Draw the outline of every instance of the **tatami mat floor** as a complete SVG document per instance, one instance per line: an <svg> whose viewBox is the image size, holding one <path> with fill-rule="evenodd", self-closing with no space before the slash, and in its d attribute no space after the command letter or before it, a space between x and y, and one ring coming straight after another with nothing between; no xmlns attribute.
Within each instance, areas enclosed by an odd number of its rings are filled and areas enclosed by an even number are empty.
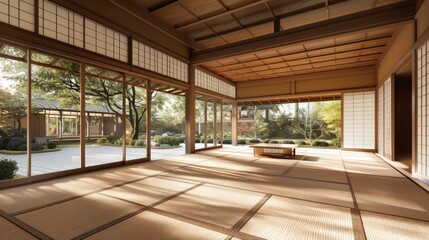
<svg viewBox="0 0 429 240"><path fill-rule="evenodd" d="M264 157L253 157L251 149L244 147L229 147L145 163L72 176L4 190L0 190L0 239L203 239L405 239L429 239L429 193L415 184L372 153L351 152L323 149L298 148L297 155L291 159L283 159Z"/></svg>

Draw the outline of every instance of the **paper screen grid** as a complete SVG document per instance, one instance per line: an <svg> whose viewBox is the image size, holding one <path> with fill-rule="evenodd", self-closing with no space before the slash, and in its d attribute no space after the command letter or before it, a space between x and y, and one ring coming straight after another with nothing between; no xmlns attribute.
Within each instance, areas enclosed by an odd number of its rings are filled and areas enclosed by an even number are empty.
<svg viewBox="0 0 429 240"><path fill-rule="evenodd" d="M416 172L426 177L429 177L429 148L428 123L429 119L428 115L429 113L428 109L429 95L429 85L428 83L429 75L428 71L429 67L429 41L428 41L420 47L417 51L417 161Z"/></svg>
<svg viewBox="0 0 429 240"><path fill-rule="evenodd" d="M382 85L378 90L378 153L382 155L384 155L384 110L384 89Z"/></svg>
<svg viewBox="0 0 429 240"><path fill-rule="evenodd" d="M0 0L0 21L29 31L34 31L35 27L34 16L34 0Z"/></svg>
<svg viewBox="0 0 429 240"><path fill-rule="evenodd" d="M195 72L195 85L202 88L225 95L230 97L235 98L235 86L224 81L216 77L209 74L198 69L196 69Z"/></svg>
<svg viewBox="0 0 429 240"><path fill-rule="evenodd" d="M384 156L389 159L393 158L392 157L391 144L392 143L391 136L392 138L391 129L391 80L389 77L389 79L385 81L384 86Z"/></svg>
<svg viewBox="0 0 429 240"><path fill-rule="evenodd" d="M343 102L344 144L344 148L365 149L375 149L375 91L369 91L367 92L347 93L343 95Z"/></svg>

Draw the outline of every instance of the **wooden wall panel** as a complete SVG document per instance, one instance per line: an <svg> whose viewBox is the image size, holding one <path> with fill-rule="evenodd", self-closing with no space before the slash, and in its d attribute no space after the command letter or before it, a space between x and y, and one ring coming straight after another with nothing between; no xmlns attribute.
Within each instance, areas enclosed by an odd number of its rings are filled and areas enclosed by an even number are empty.
<svg viewBox="0 0 429 240"><path fill-rule="evenodd" d="M417 36L418 38L422 36L429 28L429 1L424 1L424 2L420 8L416 15L417 27Z"/></svg>

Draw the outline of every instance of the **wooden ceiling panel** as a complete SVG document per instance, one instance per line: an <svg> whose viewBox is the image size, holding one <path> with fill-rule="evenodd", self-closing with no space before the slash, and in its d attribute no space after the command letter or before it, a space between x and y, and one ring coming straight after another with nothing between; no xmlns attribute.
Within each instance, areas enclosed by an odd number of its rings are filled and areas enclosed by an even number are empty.
<svg viewBox="0 0 429 240"><path fill-rule="evenodd" d="M358 61L358 59L356 58L349 58L345 59L339 59L335 60L335 65L347 64L352 63L357 63Z"/></svg>
<svg viewBox="0 0 429 240"><path fill-rule="evenodd" d="M283 68L273 69L273 72L278 74L287 72L291 72L292 70L290 68L286 67Z"/></svg>
<svg viewBox="0 0 429 240"><path fill-rule="evenodd" d="M241 63L234 58L227 58L225 59L219 60L218 62L223 65L226 66L224 65L229 65Z"/></svg>
<svg viewBox="0 0 429 240"><path fill-rule="evenodd" d="M374 54L379 53L381 54L385 49L384 45L383 47L377 47L366 49L361 51L361 53L365 55L370 54Z"/></svg>
<svg viewBox="0 0 429 240"><path fill-rule="evenodd" d="M259 59L256 55L252 54L246 54L244 55L236 56L235 59L240 62L247 62L252 61L259 60Z"/></svg>
<svg viewBox="0 0 429 240"><path fill-rule="evenodd" d="M395 3L405 1L407 0L376 0L376 7L379 7Z"/></svg>
<svg viewBox="0 0 429 240"><path fill-rule="evenodd" d="M324 48L331 47L335 45L335 43L334 39L324 39L326 40L321 40L308 43L304 44L304 46L306 50L310 50Z"/></svg>
<svg viewBox="0 0 429 240"><path fill-rule="evenodd" d="M331 71L335 70L335 66L327 66L325 67L314 67L314 71L317 72Z"/></svg>
<svg viewBox="0 0 429 240"><path fill-rule="evenodd" d="M204 18L218 14L225 11L223 7L219 1L217 0L206 0L202 1L188 0L180 0L180 4L199 18Z"/></svg>
<svg viewBox="0 0 429 240"><path fill-rule="evenodd" d="M181 30L182 33L185 34L194 39L208 39L208 37L216 37L216 34L204 25L195 25L188 28ZM225 43L224 41L221 43Z"/></svg>
<svg viewBox="0 0 429 240"><path fill-rule="evenodd" d="M354 34L351 34L342 36L335 38L335 43L338 44L344 44L353 42L362 41L366 38L366 34L364 33L358 33Z"/></svg>
<svg viewBox="0 0 429 240"><path fill-rule="evenodd" d="M311 11L300 14L295 15L281 19L280 23L282 28L285 29L289 29L301 26L310 24L321 21L326 20L327 18L326 10L324 9L318 9Z"/></svg>
<svg viewBox="0 0 429 240"><path fill-rule="evenodd" d="M265 63L263 64L271 64L280 63L284 61L282 57L274 57L272 58L265 59L261 60Z"/></svg>
<svg viewBox="0 0 429 240"><path fill-rule="evenodd" d="M267 58L275 57L279 56L279 54L274 48L273 50L269 50L261 52L259 52L255 54L258 58L262 59Z"/></svg>
<svg viewBox="0 0 429 240"><path fill-rule="evenodd" d="M224 32L230 31L233 30L237 30L241 29L241 27L240 23L235 20L232 15L227 15L220 18L216 18L205 23L207 25L216 32L216 33L221 34Z"/></svg>
<svg viewBox="0 0 429 240"><path fill-rule="evenodd" d="M213 62L208 62L201 66L203 66L203 67L208 69L211 68L222 67L222 65L216 61L211 61Z"/></svg>
<svg viewBox="0 0 429 240"><path fill-rule="evenodd" d="M253 62L243 63L246 67L252 67L264 65L265 64L261 61L251 61Z"/></svg>
<svg viewBox="0 0 429 240"><path fill-rule="evenodd" d="M246 68L243 64L234 64L232 65L228 65L227 67L229 68L227 69L234 70Z"/></svg>
<svg viewBox="0 0 429 240"><path fill-rule="evenodd" d="M289 13L294 12L311 7L311 6L323 4L326 0L308 0L304 1L300 0L292 0L288 1L280 0L274 0L270 1L270 3L271 7L272 5L273 10L276 15L285 15Z"/></svg>
<svg viewBox="0 0 429 240"><path fill-rule="evenodd" d="M362 62L376 60L374 61L378 60L379 56L380 55L371 55L367 56L363 56L359 57L359 62Z"/></svg>
<svg viewBox="0 0 429 240"><path fill-rule="evenodd" d="M289 55L283 56L283 59L286 61L296 60L306 58L307 56L308 55L304 52L302 53L291 54Z"/></svg>
<svg viewBox="0 0 429 240"><path fill-rule="evenodd" d="M310 64L310 60L308 59L303 59L301 60L289 61L286 63L290 66L296 66L306 64Z"/></svg>
<svg viewBox="0 0 429 240"><path fill-rule="evenodd" d="M387 36L391 36L393 34L394 30L394 28L390 28L392 27L388 28L382 28L370 31L367 32L367 38L373 38Z"/></svg>
<svg viewBox="0 0 429 240"><path fill-rule="evenodd" d="M342 16L347 15L366 10L371 9L373 4L373 1L365 0L350 0L344 2L332 5L329 6L329 8L330 18L334 18Z"/></svg>
<svg viewBox="0 0 429 240"><path fill-rule="evenodd" d="M234 71L238 74L240 74L252 72L251 69L247 68L242 68L244 69L239 69Z"/></svg>
<svg viewBox="0 0 429 240"><path fill-rule="evenodd" d="M269 70L269 67L265 65L261 65L263 66L252 67L251 70L255 72L259 71L268 70Z"/></svg>
<svg viewBox="0 0 429 240"><path fill-rule="evenodd" d="M178 4L173 4L175 5L170 5L162 8L156 11L152 12L155 16L172 26L174 27L189 23L196 20L195 19L188 11Z"/></svg>
<svg viewBox="0 0 429 240"><path fill-rule="evenodd" d="M282 63L277 63L268 65L268 67L270 67L272 69L287 68L288 66L289 65L285 62L280 62Z"/></svg>
<svg viewBox="0 0 429 240"><path fill-rule="evenodd" d="M198 42L198 45L203 48L212 48L220 46L226 43L225 42L225 41L218 37L214 37L216 38L211 38L204 40Z"/></svg>
<svg viewBox="0 0 429 240"><path fill-rule="evenodd" d="M335 49L333 48L326 48L324 49L309 51L307 53L309 57L314 57L324 55L331 54L335 53Z"/></svg>
<svg viewBox="0 0 429 240"><path fill-rule="evenodd" d="M314 68L318 68L325 67L334 66L335 64L335 60L330 60L332 61L327 61L316 63L314 63L312 64Z"/></svg>
<svg viewBox="0 0 429 240"><path fill-rule="evenodd" d="M277 51L282 55L290 54L294 53L301 52L305 51L304 46L301 44L297 45L296 45L281 47L277 48Z"/></svg>
<svg viewBox="0 0 429 240"><path fill-rule="evenodd" d="M323 56L310 58L310 61L313 63L322 62L326 61L333 60L335 59L335 55L325 55L327 56Z"/></svg>
<svg viewBox="0 0 429 240"><path fill-rule="evenodd" d="M248 39L253 37L247 30L243 29L244 30L241 30L226 34L221 36L223 39L229 43L237 42L240 41Z"/></svg>
<svg viewBox="0 0 429 240"><path fill-rule="evenodd" d="M361 55L360 51L350 51L352 52L347 52L336 54L335 55L336 59L349 58L353 57L357 57Z"/></svg>
<svg viewBox="0 0 429 240"><path fill-rule="evenodd" d="M239 21L244 25L254 25L255 23L267 21L267 20L272 19L272 16L269 11L265 4L261 3L260 5L255 5L255 6L244 9L233 14L239 19Z"/></svg>
<svg viewBox="0 0 429 240"><path fill-rule="evenodd" d="M273 28L274 30L273 24L272 22L268 22L268 23L256 25L256 26L249 27L248 29L254 37L256 37L264 35L273 33Z"/></svg>
<svg viewBox="0 0 429 240"><path fill-rule="evenodd" d="M264 71L260 71L256 73L261 76L268 75L273 75L276 73L272 70L268 70Z"/></svg>
<svg viewBox="0 0 429 240"><path fill-rule="evenodd" d="M305 69L301 70L298 70L294 71L294 74L297 75L303 74L314 73L314 69Z"/></svg>
<svg viewBox="0 0 429 240"><path fill-rule="evenodd" d="M306 65L303 65L291 67L291 68L294 72L302 70L312 69L312 65L310 64Z"/></svg>
<svg viewBox="0 0 429 240"><path fill-rule="evenodd" d="M335 48L336 52L340 52L351 51L355 50L362 49L363 45L362 41L357 43L349 44L340 46L336 46Z"/></svg>

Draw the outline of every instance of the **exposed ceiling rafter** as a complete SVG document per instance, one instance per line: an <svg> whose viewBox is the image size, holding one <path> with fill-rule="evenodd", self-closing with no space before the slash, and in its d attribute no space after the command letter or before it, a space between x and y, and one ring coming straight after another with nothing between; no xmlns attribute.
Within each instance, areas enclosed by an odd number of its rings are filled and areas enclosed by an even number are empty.
<svg viewBox="0 0 429 240"><path fill-rule="evenodd" d="M324 39L335 36L372 29L383 26L396 24L414 20L414 3L406 1L374 9L323 21L294 29L287 30L239 42L218 47L212 49L194 52L191 58L193 64L201 64L210 61L238 55L270 49L277 47L310 41L318 39Z"/></svg>

